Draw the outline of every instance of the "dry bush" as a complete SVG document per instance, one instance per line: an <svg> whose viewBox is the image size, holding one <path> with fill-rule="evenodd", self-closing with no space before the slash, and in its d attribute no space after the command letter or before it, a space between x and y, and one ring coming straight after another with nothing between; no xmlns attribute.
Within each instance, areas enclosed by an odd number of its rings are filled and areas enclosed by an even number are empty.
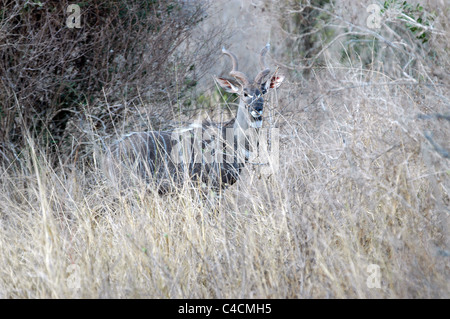
<svg viewBox="0 0 450 319"><path fill-rule="evenodd" d="M177 55L177 49L186 41L193 29L204 17L205 3L201 1L194 3L175 1L117 1L83 2L80 6L80 28L70 28L65 25L70 13L66 11L70 1L2 1L0 21L0 67L1 73L0 116L0 150L3 162L15 160L25 144L25 135L29 131L43 147L50 147L59 156L67 155L76 146L85 142L72 128L67 130L68 123L84 118L92 113L96 116L94 125L100 128L106 125L110 127L123 116L123 104L118 105L113 111L113 115L102 105L90 106L99 99L117 102L123 99L127 102L141 98L145 103L148 99L166 102L195 84L194 59ZM165 119L172 113L169 106L160 111L158 120ZM173 81L175 71L177 75L177 83Z"/></svg>
<svg viewBox="0 0 450 319"><path fill-rule="evenodd" d="M29 139L19 166L1 170L0 194L0 297L11 298L65 297L170 298L449 298L449 243L450 169L448 160L450 123L448 116L449 102L448 55L447 10L422 4L425 12L437 11L425 45L405 24L392 18L399 27L392 32L370 29L365 25L366 4L333 3L324 7L301 1L288 1L283 9L266 0L260 4L272 18L274 33L287 43L302 36L279 30L291 12L311 6L308 15L321 20L327 27L310 22L305 32L319 34L334 29L329 38L319 36L308 45L285 46L287 51L311 48L309 60L295 60L299 53L283 52L283 45L276 46L272 58L288 76L289 81L268 97L267 114L268 124L280 128L280 168L267 174L262 166L250 165L239 182L223 192L220 197L202 198L196 189L188 187L171 196L160 196L138 181L135 187L117 192L117 185L107 184L97 166L101 159L96 152L91 167L80 165L77 170L52 165L48 152ZM378 265L380 272L380 288L370 288L368 265ZM98 135L95 125L88 126L93 137ZM342 35L356 29L359 34L355 42L354 34ZM403 44L403 50L384 44ZM101 149L101 140L91 142Z"/></svg>

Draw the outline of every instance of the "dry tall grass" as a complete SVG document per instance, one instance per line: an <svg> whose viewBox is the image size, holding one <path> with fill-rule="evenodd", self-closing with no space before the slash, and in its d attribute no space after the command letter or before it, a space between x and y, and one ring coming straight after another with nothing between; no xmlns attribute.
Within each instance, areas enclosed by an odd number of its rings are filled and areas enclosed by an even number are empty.
<svg viewBox="0 0 450 319"><path fill-rule="evenodd" d="M268 174L259 166L251 166L238 183L223 192L221 198L199 199L195 190L183 189L176 195L163 196L147 191L145 185L119 190L104 178L100 168L101 150L84 166L54 165L47 161L47 151L36 147L30 139L18 162L0 169L0 298L333 298L449 298L449 240L450 172L449 161L436 146L449 150L450 121L435 115L449 114L448 76L434 86L412 81L391 79L382 69L328 62L323 68L315 69L309 82L291 80L268 98L268 111L273 125L281 128L279 169ZM373 276L367 267L373 264L379 266L380 288L371 286ZM95 149L101 149L101 142L92 142Z"/></svg>

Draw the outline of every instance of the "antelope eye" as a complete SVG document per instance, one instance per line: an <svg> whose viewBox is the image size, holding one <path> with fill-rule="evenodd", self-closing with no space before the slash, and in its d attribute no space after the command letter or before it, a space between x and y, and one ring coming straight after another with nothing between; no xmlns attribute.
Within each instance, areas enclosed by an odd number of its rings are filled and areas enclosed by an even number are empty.
<svg viewBox="0 0 450 319"><path fill-rule="evenodd" d="M243 97L248 97L248 95L245 91L243 95L245 96Z"/></svg>

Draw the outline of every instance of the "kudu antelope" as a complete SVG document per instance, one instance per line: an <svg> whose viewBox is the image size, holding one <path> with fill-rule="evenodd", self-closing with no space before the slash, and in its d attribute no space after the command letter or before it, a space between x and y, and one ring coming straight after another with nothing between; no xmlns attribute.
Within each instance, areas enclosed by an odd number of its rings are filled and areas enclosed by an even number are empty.
<svg viewBox="0 0 450 319"><path fill-rule="evenodd" d="M242 168L248 160L251 149L249 135L256 132L261 128L263 119L264 95L269 89L279 87L284 79L283 75L273 75L270 79L266 80L271 70L265 65L265 56L270 47L268 43L261 51L259 62L261 69L253 81L238 69L238 61L235 55L223 48L222 53L228 56L232 63L232 69L229 74L235 79L216 78L217 83L227 92L237 94L239 98L239 104L236 117L224 125L219 125L211 123L193 124L189 126L168 131L135 132L126 135L112 146L107 160L108 164L109 176L114 178L114 183L121 183L115 177L135 173L149 183L154 183L159 192L163 193L182 183L186 178L208 184L216 190L235 183L238 178ZM214 160L205 161L202 157L202 153L213 145Z"/></svg>

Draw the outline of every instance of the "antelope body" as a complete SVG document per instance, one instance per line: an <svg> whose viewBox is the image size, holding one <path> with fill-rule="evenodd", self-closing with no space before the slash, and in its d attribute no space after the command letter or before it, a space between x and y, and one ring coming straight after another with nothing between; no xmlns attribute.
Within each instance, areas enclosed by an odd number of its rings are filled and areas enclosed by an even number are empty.
<svg viewBox="0 0 450 319"><path fill-rule="evenodd" d="M121 182L117 177L127 178L129 174L136 174L142 179L149 183L154 183L159 192L163 193L181 184L188 179L205 183L216 189L223 188L236 182L243 167L248 159L251 149L250 135L257 133L262 126L264 101L263 97L269 89L279 87L284 79L283 75L274 75L268 80L264 80L271 71L266 67L264 58L269 48L269 44L260 51L260 62L261 70L252 81L243 73L238 70L238 62L236 56L223 48L222 53L230 57L232 64L232 70L229 74L235 79L216 78L217 83L227 92L238 94L240 99L236 117L224 125L219 125L211 123L196 124L169 131L134 132L124 136L111 147L107 162L108 175L117 183ZM206 160L202 155L206 149L210 155Z"/></svg>

